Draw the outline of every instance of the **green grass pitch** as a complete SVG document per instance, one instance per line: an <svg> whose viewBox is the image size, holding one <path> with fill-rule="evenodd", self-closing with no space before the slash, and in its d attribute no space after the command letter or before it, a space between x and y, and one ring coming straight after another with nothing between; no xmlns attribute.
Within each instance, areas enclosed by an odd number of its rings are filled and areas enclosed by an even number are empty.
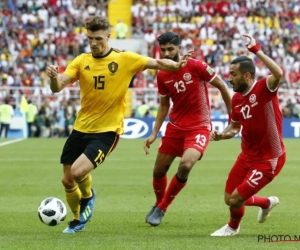
<svg viewBox="0 0 300 250"><path fill-rule="evenodd" d="M65 235L61 233L72 216L69 210L66 221L55 227L48 227L40 222L37 215L37 209L39 204L44 198L52 196L62 199L66 204L61 183L62 169L59 160L61 152L65 139L30 139L0 147L0 250L44 250L49 249L74 250L78 249L139 250L148 249L177 250L201 249L205 250L230 249L300 249L300 242L286 242L266 243L258 242L258 235L287 235L291 236L300 235L299 226L300 222L299 209L300 205L299 192L300 188L299 173L300 161L299 152L299 139L285 139L287 150L287 162L279 176L259 194L267 196L276 195L280 198L280 205L276 207L268 221L262 225L256 222L258 207L247 207L245 216L242 222L240 234L233 237L215 238L208 235L226 224L229 216L228 209L223 200L223 191L226 177L240 150L240 139L235 139L226 141L210 143L203 159L194 166L187 185L173 202L159 227L153 228L144 223L144 218L154 201L154 195L152 189L152 171L159 141L159 138L152 147L150 155L146 156L143 151L143 139L129 140L121 139L117 148L99 168L93 172L93 186L97 192L96 208L92 221L88 223L84 231L73 235ZM169 180L177 170L178 161L177 159L169 171Z"/></svg>

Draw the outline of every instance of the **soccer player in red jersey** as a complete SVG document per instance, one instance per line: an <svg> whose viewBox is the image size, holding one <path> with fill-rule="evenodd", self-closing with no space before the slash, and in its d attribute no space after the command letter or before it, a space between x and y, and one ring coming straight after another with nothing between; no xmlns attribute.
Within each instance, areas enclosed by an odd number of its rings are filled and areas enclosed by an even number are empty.
<svg viewBox="0 0 300 250"><path fill-rule="evenodd" d="M185 67L177 71L170 73L163 71L159 71L157 75L158 90L161 97L156 122L151 135L144 142L144 150L148 155L150 146L155 140L162 124L168 114L170 106L170 99L173 103L169 116L170 120L167 126L165 135L163 137L157 155L153 175L153 187L156 198L156 202L146 217L146 222L154 227L159 225L168 207L186 184L190 171L198 160L200 160L210 140L210 134L212 127L210 113L210 106L207 88L207 82L219 89L227 107L229 114L231 111L231 97L227 85L214 71L207 63L189 58ZM171 32L167 32L158 37L162 57L176 61L180 61L180 38L178 34ZM171 180L167 189L167 173L169 168L176 157L181 157L177 172Z"/></svg>
<svg viewBox="0 0 300 250"><path fill-rule="evenodd" d="M223 227L210 235L212 236L231 236L239 233L240 223L245 211L245 206L256 206L260 207L258 215L258 222L262 223L266 221L271 210L279 203L279 199L274 196L268 198L255 195L279 174L284 164L286 156L285 149L282 139L282 115L279 106L277 95L278 88L283 72L277 64L260 50L260 46L251 35L243 35L251 40L247 46L248 50L256 55L266 66L270 71L272 75L255 82L255 66L252 60L245 56L238 57L231 62L229 79L235 93L232 99L232 107L231 122L223 132L214 131L211 135L211 140L219 140L232 138L239 133L242 126L242 140L241 144L242 150L237 159L228 176L225 189L225 201L230 210L230 221Z"/></svg>

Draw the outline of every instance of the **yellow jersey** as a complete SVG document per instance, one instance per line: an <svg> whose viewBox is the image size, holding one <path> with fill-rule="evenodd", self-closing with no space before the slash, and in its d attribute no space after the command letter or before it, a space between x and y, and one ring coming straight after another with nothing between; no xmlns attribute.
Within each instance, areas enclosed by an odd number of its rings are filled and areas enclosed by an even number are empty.
<svg viewBox="0 0 300 250"><path fill-rule="evenodd" d="M124 52L111 48L109 52L104 56L100 57L95 57L90 53L84 53L80 55L71 62L63 74L69 75L73 82L79 80L79 84L81 97L81 108L78 113L74 125L74 129L85 133L95 133L113 131L119 134L125 133L123 127L126 105L125 97L131 80L136 73L144 70L145 66L150 58L142 56L136 53L124 51Z"/></svg>

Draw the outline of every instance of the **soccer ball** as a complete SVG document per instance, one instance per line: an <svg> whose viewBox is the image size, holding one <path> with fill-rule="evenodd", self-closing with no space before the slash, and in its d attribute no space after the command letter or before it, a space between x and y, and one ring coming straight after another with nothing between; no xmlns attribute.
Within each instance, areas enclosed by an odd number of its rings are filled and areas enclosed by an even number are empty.
<svg viewBox="0 0 300 250"><path fill-rule="evenodd" d="M59 224L63 221L65 220L67 214L67 210L65 205L60 199L52 197L50 197L43 200L38 208L38 215L41 221L45 224L49 226L55 226Z"/></svg>

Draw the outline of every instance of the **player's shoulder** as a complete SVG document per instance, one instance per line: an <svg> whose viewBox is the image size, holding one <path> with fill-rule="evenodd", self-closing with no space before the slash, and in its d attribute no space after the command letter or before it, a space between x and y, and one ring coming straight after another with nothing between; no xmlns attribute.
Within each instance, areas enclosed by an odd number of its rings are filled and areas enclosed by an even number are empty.
<svg viewBox="0 0 300 250"><path fill-rule="evenodd" d="M268 89L267 84L267 78L259 78L261 79L257 79L254 86L251 90L251 92L259 92L265 90L267 90Z"/></svg>
<svg viewBox="0 0 300 250"><path fill-rule="evenodd" d="M160 70L158 70L157 75L157 77L162 77L169 74L169 72Z"/></svg>
<svg viewBox="0 0 300 250"><path fill-rule="evenodd" d="M137 53L131 51L121 50L117 48L112 48L111 51L116 54L123 55L136 55Z"/></svg>
<svg viewBox="0 0 300 250"><path fill-rule="evenodd" d="M198 60L193 58L189 58L187 62L187 67L198 67L199 65L200 63L201 65L201 61Z"/></svg>
<svg viewBox="0 0 300 250"><path fill-rule="evenodd" d="M80 61L84 61L85 60L93 57L92 54L93 53L82 53L78 55L77 55L74 60Z"/></svg>
<svg viewBox="0 0 300 250"><path fill-rule="evenodd" d="M200 66L205 68L209 66L205 61L203 61L196 59L193 58L189 58L188 61L188 65L195 66L199 67Z"/></svg>
<svg viewBox="0 0 300 250"><path fill-rule="evenodd" d="M257 79L256 84L260 84L258 85L262 84L265 84L267 81L267 77L262 77L264 78Z"/></svg>
<svg viewBox="0 0 300 250"><path fill-rule="evenodd" d="M190 70L195 69L199 72L200 69L200 72L204 72L206 71L211 75L213 74L214 70L204 61L197 60L197 59L190 58L188 59L187 68Z"/></svg>
<svg viewBox="0 0 300 250"><path fill-rule="evenodd" d="M125 52L125 50L121 50L117 48L112 48L112 51L115 53L121 53Z"/></svg>
<svg viewBox="0 0 300 250"><path fill-rule="evenodd" d="M233 94L232 97L232 102L235 102L240 100L243 99L243 95L241 93L237 92Z"/></svg>

